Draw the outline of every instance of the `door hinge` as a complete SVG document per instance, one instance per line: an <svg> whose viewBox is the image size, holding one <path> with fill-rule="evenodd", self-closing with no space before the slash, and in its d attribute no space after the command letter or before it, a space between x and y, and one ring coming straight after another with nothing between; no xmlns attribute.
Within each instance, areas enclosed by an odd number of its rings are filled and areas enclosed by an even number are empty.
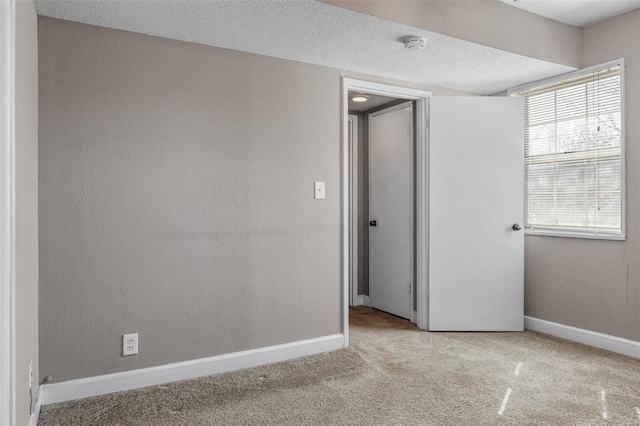
<svg viewBox="0 0 640 426"><path fill-rule="evenodd" d="M427 118L425 124L425 128L428 129L430 128L430 118Z"/></svg>
<svg viewBox="0 0 640 426"><path fill-rule="evenodd" d="M407 135L411 135L411 126L412 128L411 124L408 124L407 127Z"/></svg>
<svg viewBox="0 0 640 426"><path fill-rule="evenodd" d="M412 292L412 285L410 281L408 284L408 291L410 295Z"/></svg>

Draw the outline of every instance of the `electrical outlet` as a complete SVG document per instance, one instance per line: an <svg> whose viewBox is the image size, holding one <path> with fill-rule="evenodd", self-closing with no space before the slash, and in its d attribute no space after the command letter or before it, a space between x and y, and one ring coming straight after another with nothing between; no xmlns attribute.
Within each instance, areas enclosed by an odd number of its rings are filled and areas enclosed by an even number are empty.
<svg viewBox="0 0 640 426"><path fill-rule="evenodd" d="M138 333L134 333L132 334L127 334L123 335L123 356L126 356L138 354Z"/></svg>

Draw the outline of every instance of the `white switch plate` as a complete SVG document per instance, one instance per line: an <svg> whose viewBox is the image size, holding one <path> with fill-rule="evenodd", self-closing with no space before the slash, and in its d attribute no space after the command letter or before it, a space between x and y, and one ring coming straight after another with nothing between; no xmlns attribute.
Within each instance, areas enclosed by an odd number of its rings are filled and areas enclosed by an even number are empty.
<svg viewBox="0 0 640 426"><path fill-rule="evenodd" d="M132 334L127 334L123 335L123 356L126 356L138 354L138 333L134 333Z"/></svg>
<svg viewBox="0 0 640 426"><path fill-rule="evenodd" d="M317 199L325 199L325 182L315 182L314 185L314 198Z"/></svg>

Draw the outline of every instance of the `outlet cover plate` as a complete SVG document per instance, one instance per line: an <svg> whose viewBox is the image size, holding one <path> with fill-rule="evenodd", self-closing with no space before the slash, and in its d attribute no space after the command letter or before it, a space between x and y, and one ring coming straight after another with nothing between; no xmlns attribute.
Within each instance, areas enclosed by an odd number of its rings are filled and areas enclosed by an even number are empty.
<svg viewBox="0 0 640 426"><path fill-rule="evenodd" d="M138 354L138 333L134 333L130 334L123 334L123 356L135 355Z"/></svg>

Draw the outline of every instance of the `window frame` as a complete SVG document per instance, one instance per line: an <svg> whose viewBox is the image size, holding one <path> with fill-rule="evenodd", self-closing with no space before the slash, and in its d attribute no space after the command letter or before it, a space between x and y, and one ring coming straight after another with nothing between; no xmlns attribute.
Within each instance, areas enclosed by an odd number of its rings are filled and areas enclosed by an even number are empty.
<svg viewBox="0 0 640 426"><path fill-rule="evenodd" d="M616 60L592 66L557 76L544 79L518 86L507 90L507 96L511 97L516 93L536 87L557 83L567 79L571 79L617 66L620 68L620 88L621 96L620 101L621 137L621 201L620 205L621 213L621 220L620 233L604 233L577 231L572 231L568 229L552 229L548 228L536 229L531 229L524 227L525 234L530 235L562 237L607 240L626 240L626 225L627 219L626 196L626 86L625 81L626 61L624 57ZM526 195L523 187L523 202Z"/></svg>

